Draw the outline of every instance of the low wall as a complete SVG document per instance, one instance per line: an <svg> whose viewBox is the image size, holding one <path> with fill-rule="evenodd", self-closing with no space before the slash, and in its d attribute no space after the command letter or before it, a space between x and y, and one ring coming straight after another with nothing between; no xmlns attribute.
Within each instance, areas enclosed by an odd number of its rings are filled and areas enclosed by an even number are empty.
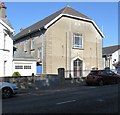
<svg viewBox="0 0 120 115"><path fill-rule="evenodd" d="M59 78L58 75L46 74L47 75L39 74L41 75L33 76L28 76L12 77L8 76L10 77L4 77L0 78L0 81L5 82L16 83L18 87L22 89L26 89L27 87L27 89L36 88L53 87L58 87L67 86L65 87L72 85L70 84L75 84L80 85L81 81L78 79L74 79L70 78L72 79L67 79L61 80L60 76Z"/></svg>
<svg viewBox="0 0 120 115"><path fill-rule="evenodd" d="M60 81L60 78L59 80L58 75L39 75L35 76L26 76L12 77L11 76L7 77L1 77L0 80L1 82L5 82L16 83L19 88L33 88L37 87L41 88L39 87L51 86L55 86L59 85Z"/></svg>

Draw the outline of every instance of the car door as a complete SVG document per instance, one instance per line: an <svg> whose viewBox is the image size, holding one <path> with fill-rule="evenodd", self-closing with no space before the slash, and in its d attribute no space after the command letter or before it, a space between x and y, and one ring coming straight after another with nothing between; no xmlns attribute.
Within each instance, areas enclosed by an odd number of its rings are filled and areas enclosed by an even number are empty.
<svg viewBox="0 0 120 115"><path fill-rule="evenodd" d="M102 78L105 84L109 82L109 75L107 71L106 70L102 70L101 73Z"/></svg>
<svg viewBox="0 0 120 115"><path fill-rule="evenodd" d="M115 79L114 74L115 76L114 72L113 72L110 70L106 70L108 83L111 83L115 81L115 80L114 77Z"/></svg>
<svg viewBox="0 0 120 115"><path fill-rule="evenodd" d="M116 74L112 71L110 69L110 78L112 79L110 79L112 83L114 82L115 83L117 78Z"/></svg>

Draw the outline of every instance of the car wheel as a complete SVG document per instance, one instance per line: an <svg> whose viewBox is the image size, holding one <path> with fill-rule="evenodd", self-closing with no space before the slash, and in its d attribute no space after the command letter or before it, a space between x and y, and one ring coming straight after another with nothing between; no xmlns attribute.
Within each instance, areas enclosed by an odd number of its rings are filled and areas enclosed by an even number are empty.
<svg viewBox="0 0 120 115"><path fill-rule="evenodd" d="M3 88L2 91L2 98L7 98L11 97L13 93L11 88L6 87L8 88Z"/></svg>
<svg viewBox="0 0 120 115"><path fill-rule="evenodd" d="M103 80L101 80L98 82L99 86L103 86L104 85Z"/></svg>
<svg viewBox="0 0 120 115"><path fill-rule="evenodd" d="M90 83L87 82L86 85L89 86L90 86Z"/></svg>

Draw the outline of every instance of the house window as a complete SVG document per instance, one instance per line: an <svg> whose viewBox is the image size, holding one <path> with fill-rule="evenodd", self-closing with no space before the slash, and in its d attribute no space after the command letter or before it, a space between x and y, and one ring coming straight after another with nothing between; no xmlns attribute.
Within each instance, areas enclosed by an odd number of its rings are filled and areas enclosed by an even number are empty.
<svg viewBox="0 0 120 115"><path fill-rule="evenodd" d="M24 43L24 51L27 52L27 39Z"/></svg>
<svg viewBox="0 0 120 115"><path fill-rule="evenodd" d="M19 65L17 65L16 64L15 69L23 69L23 66Z"/></svg>
<svg viewBox="0 0 120 115"><path fill-rule="evenodd" d="M24 66L24 69L31 69L31 66Z"/></svg>
<svg viewBox="0 0 120 115"><path fill-rule="evenodd" d="M73 48L83 48L82 45L83 47L82 40L82 34L74 34L73 37Z"/></svg>
<svg viewBox="0 0 120 115"><path fill-rule="evenodd" d="M42 59L42 47L38 48L38 58L41 59Z"/></svg>
<svg viewBox="0 0 120 115"><path fill-rule="evenodd" d="M7 35L8 34L4 33L4 49L6 49L7 44L5 43L7 43L6 39Z"/></svg>
<svg viewBox="0 0 120 115"><path fill-rule="evenodd" d="M83 69L82 71L83 65L83 64L82 60L81 60L77 58L77 59L73 61L73 67L74 73L74 77L82 77L82 73Z"/></svg>
<svg viewBox="0 0 120 115"><path fill-rule="evenodd" d="M4 61L4 75L5 77L7 70L6 72L7 65L7 61Z"/></svg>
<svg viewBox="0 0 120 115"><path fill-rule="evenodd" d="M35 48L35 40L33 39L31 39L31 50L34 50Z"/></svg>

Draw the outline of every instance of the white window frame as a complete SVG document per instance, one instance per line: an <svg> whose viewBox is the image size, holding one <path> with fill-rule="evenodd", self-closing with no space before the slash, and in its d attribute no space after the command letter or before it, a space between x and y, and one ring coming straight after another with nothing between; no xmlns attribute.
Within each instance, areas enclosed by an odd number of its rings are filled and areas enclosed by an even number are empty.
<svg viewBox="0 0 120 115"><path fill-rule="evenodd" d="M23 66L21 65L15 65L15 69L23 69Z"/></svg>
<svg viewBox="0 0 120 115"><path fill-rule="evenodd" d="M24 69L32 69L31 66L32 65L24 65Z"/></svg>
<svg viewBox="0 0 120 115"><path fill-rule="evenodd" d="M4 49L7 49L7 34L8 33L4 32Z"/></svg>
<svg viewBox="0 0 120 115"><path fill-rule="evenodd" d="M24 51L27 52L27 39L24 43Z"/></svg>
<svg viewBox="0 0 120 115"><path fill-rule="evenodd" d="M42 47L39 47L38 50L38 59L42 60Z"/></svg>
<svg viewBox="0 0 120 115"><path fill-rule="evenodd" d="M33 39L31 39L31 50L34 50L35 48L35 40Z"/></svg>
<svg viewBox="0 0 120 115"><path fill-rule="evenodd" d="M75 34L74 32L73 37L73 48L82 49L83 47L83 38L82 34ZM78 45L74 43L77 41L75 41L76 37L79 37L79 44Z"/></svg>
<svg viewBox="0 0 120 115"><path fill-rule="evenodd" d="M6 76L7 68L7 60L5 60L4 63L4 76Z"/></svg>

